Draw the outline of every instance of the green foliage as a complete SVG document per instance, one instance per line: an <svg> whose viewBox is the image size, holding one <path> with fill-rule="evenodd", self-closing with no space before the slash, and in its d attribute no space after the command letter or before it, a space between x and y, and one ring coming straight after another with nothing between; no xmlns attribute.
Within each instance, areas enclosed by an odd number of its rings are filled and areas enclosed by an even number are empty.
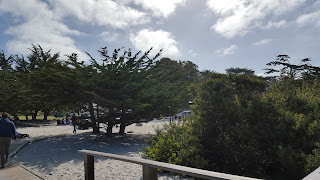
<svg viewBox="0 0 320 180"><path fill-rule="evenodd" d="M133 55L130 49L122 51L122 49L115 49L110 56L106 47L98 51L100 53L101 59L100 63L89 55L91 60L92 75L90 79L91 85L87 86L88 92L91 92L92 96L91 102L96 102L101 106L106 107L110 110L108 114L99 118L100 121L107 121L109 129L111 130L114 124L121 123L121 133L125 133L123 126L133 123L147 116L145 109L150 103L142 101L139 95L143 88L146 80L146 71L154 65L155 58L159 55L156 55L152 60L148 56L152 49L151 49L143 54L140 51ZM120 117L120 121L114 121L116 117ZM129 109L131 113L126 113Z"/></svg>
<svg viewBox="0 0 320 180"><path fill-rule="evenodd" d="M291 83L287 81L283 81L274 85L265 96L265 100L274 104L280 115L278 118L285 128L283 133L281 135L281 143L290 149L290 153L285 152L284 154L286 158L279 158L280 162L283 166L288 175L299 172L301 177L312 170L312 171L316 168L311 164L315 164L314 161L317 157L318 146L320 134L320 128L319 124L320 114L319 110L320 106L319 84L315 81L314 84L303 83L301 87L295 87L294 83ZM293 162L294 167L300 167L294 172L292 172ZM292 159L292 163L287 163L287 159Z"/></svg>
<svg viewBox="0 0 320 180"><path fill-rule="evenodd" d="M185 87L197 76L198 71L196 65L190 62L179 62L166 58L160 61L156 61L161 51L153 58L149 58L149 54L153 48L143 53L140 51L134 54L130 50L116 49L109 55L107 47L99 49L98 51L102 59L98 61L88 54L91 63L78 62L78 58L77 54L67 55L67 60L60 59L59 53L51 53L51 51L46 51L39 45L32 45L30 52L26 60L24 57L12 56L6 57L3 51L0 54L0 71L1 81L0 94L5 97L1 99L0 110L5 111L9 111L13 114L32 114L33 119L37 118L37 113L41 111L44 113L44 120L50 112L54 111L72 109L81 109L86 104L96 103L100 106L106 107L111 110L115 109L122 110L121 115L109 111L108 118L113 120L117 117L121 116L121 121L111 123L111 126L118 122L122 125L128 125L141 119L150 120L163 114L167 114L175 112L185 106L190 99L190 97ZM93 112L93 108L89 108L91 112L91 118L94 118ZM4 103L11 101L10 106ZM169 110L168 106L173 106ZM131 113L126 113L129 109ZM91 121L95 122L95 118Z"/></svg>
<svg viewBox="0 0 320 180"><path fill-rule="evenodd" d="M278 55L275 61L272 61L266 64L268 66L273 66L278 68L269 68L263 69L267 71L266 74L279 73L279 75L275 77L279 79L289 79L293 80L298 78L309 79L319 78L320 72L320 67L314 66L312 66L309 62L312 60L309 58L303 58L299 64L292 64L290 61L291 56L290 58L288 55Z"/></svg>
<svg viewBox="0 0 320 180"><path fill-rule="evenodd" d="M0 51L0 69L3 70L12 70L12 65L14 57L15 56L11 55L7 58L6 57L3 50L2 51L1 53Z"/></svg>
<svg viewBox="0 0 320 180"><path fill-rule="evenodd" d="M308 154L306 158L307 160L307 164L305 166L305 170L306 174L308 174L312 172L319 167L320 167L320 149L318 146L318 148L313 150L311 154Z"/></svg>
<svg viewBox="0 0 320 180"><path fill-rule="evenodd" d="M228 68L227 70L226 68L226 73L229 74L243 74L254 75L254 70L246 68Z"/></svg>
<svg viewBox="0 0 320 180"><path fill-rule="evenodd" d="M163 129L156 129L156 135L150 135L147 141L149 146L143 150L144 154L144 157L158 161L165 162L172 164L177 164L192 167L203 168L207 166L207 162L200 150L201 146L197 135L192 127L190 120L187 120L180 124L173 123L169 125L165 125Z"/></svg>
<svg viewBox="0 0 320 180"><path fill-rule="evenodd" d="M194 121L199 121L201 132L200 139L203 147L202 151L208 156L209 164L208 169L223 172L254 176L261 176L265 173L267 165L271 163L266 150L265 145L258 143L262 140L267 140L268 132L272 132L272 128L268 128L268 123L274 120L269 115L272 111L272 105L265 103L261 101L259 93L265 90L266 84L265 82L253 76L244 74L242 75L236 75L232 74L228 75L212 74L211 78L202 82L199 86L197 91L194 111L199 114L199 118Z"/></svg>
<svg viewBox="0 0 320 180"><path fill-rule="evenodd" d="M7 112L15 116L16 116L17 112L21 106L19 103L19 99L18 98L22 96L20 94L21 90L20 79L17 75L16 73L5 70L0 70L0 98L0 112Z"/></svg>
<svg viewBox="0 0 320 180"><path fill-rule="evenodd" d="M159 114L162 113L162 115L172 115L177 112L183 108L188 107L188 103L192 98L190 93L188 90L188 86L198 78L199 74L198 70L196 65L189 61L183 62L179 61L179 62L172 60L168 58L162 58L160 61L156 62L155 66L150 69L147 73L147 79L144 88L140 94L144 101L151 103L147 110L151 117L159 117Z"/></svg>
<svg viewBox="0 0 320 180"><path fill-rule="evenodd" d="M320 128L319 124L320 110L320 93L319 83L315 78L312 82L303 80L297 84L295 80L285 78L268 86L267 82L257 77L246 74L232 74L226 75L207 72L205 77L200 84L194 84L190 87L194 97L194 103L193 110L195 114L184 125L174 125L167 127L156 136L149 138L149 146L145 151L147 157L166 162L175 162L190 166L197 163L183 162L178 159L188 159L192 154L183 154L176 144L181 144L180 134L192 140L189 145L184 147L184 151L192 151L193 147L197 147L197 151L193 151L192 157L196 157L200 160L205 159L205 163L197 164L198 168L203 168L215 171L254 177L273 179L301 179L319 166L319 146Z"/></svg>

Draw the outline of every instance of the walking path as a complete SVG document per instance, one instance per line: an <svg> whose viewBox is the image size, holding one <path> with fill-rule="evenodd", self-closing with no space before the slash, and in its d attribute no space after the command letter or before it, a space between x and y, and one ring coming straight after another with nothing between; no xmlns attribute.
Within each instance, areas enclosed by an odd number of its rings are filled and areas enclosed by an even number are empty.
<svg viewBox="0 0 320 180"><path fill-rule="evenodd" d="M25 146L33 142L34 141L38 141L42 139L40 138L24 138L26 139L21 139L20 138L18 142L12 142L10 148L10 149L9 160L4 169L0 169L0 179L7 180L17 180L21 179L26 180L38 180L45 179L40 175L36 174L30 170L26 167L19 164L11 160L10 159L11 158L16 154Z"/></svg>
<svg viewBox="0 0 320 180"><path fill-rule="evenodd" d="M5 168L0 170L0 179L3 180L39 180L43 180L43 178L36 174L35 174L27 169L25 167L15 163L16 162L9 161L6 166Z"/></svg>

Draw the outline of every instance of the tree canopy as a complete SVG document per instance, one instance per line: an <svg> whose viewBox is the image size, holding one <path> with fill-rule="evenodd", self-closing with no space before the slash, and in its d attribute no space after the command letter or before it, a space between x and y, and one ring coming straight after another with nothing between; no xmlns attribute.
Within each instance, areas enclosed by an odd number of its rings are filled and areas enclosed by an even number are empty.
<svg viewBox="0 0 320 180"><path fill-rule="evenodd" d="M153 58L148 57L153 48L145 52L140 51L134 54L130 49L126 50L122 48L114 49L110 55L107 46L98 50L101 59L97 60L88 54L88 63L79 62L77 54L71 54L66 56L67 60L61 59L59 53L52 53L50 50L46 51L39 45L33 45L30 49L30 54L26 58L10 55L12 56L6 57L3 51L1 55L1 75L3 78L0 94L7 94L2 100L0 111L7 111L14 115L21 114L32 114L34 119L39 111L44 112L44 120L50 112L61 111L79 110L87 107L90 112L90 116L94 132L99 132L98 122L107 123L108 127L108 133L111 134L112 127L117 124L120 124L120 133L124 133L124 127L140 120L148 121L163 115L168 115L186 107L190 97L187 90L187 86L193 81L198 74L197 66L189 61L185 62L175 61L168 58L157 60L162 51L160 51ZM93 107L93 103L108 109L108 113L95 114ZM9 101L14 102L9 105L4 104Z"/></svg>

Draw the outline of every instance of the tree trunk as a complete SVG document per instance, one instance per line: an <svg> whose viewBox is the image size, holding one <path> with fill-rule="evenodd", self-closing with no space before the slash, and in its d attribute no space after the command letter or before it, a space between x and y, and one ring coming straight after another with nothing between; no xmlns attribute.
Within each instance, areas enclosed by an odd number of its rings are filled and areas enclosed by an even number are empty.
<svg viewBox="0 0 320 180"><path fill-rule="evenodd" d="M126 123L122 122L120 124L119 134L125 134L125 131Z"/></svg>
<svg viewBox="0 0 320 180"><path fill-rule="evenodd" d="M99 105L97 104L96 112L97 114L97 118L99 115L99 107L98 109Z"/></svg>
<svg viewBox="0 0 320 180"><path fill-rule="evenodd" d="M28 116L29 115L25 115L27 121L28 119L29 121Z"/></svg>
<svg viewBox="0 0 320 180"><path fill-rule="evenodd" d="M39 110L35 110L33 114L32 115L32 120L36 120L37 115L38 111Z"/></svg>
<svg viewBox="0 0 320 180"><path fill-rule="evenodd" d="M14 115L14 120L20 120L18 116L16 115Z"/></svg>
<svg viewBox="0 0 320 180"><path fill-rule="evenodd" d="M96 108L97 116L97 120L98 118L97 124L97 128L100 129L99 116L99 105L97 103L97 110Z"/></svg>
<svg viewBox="0 0 320 180"><path fill-rule="evenodd" d="M44 111L44 115L43 120L47 120L48 114L49 114L48 111Z"/></svg>
<svg viewBox="0 0 320 180"><path fill-rule="evenodd" d="M89 110L92 124L93 132L94 133L100 133L100 131L98 127L97 128L97 124L96 119L94 113L93 104L91 101L89 104Z"/></svg>
<svg viewBox="0 0 320 180"><path fill-rule="evenodd" d="M106 134L107 136L111 136L112 135L112 131L113 125L112 120L108 120L107 133Z"/></svg>
<svg viewBox="0 0 320 180"><path fill-rule="evenodd" d="M13 117L14 115L14 120L20 120L17 114L18 113L12 113Z"/></svg>

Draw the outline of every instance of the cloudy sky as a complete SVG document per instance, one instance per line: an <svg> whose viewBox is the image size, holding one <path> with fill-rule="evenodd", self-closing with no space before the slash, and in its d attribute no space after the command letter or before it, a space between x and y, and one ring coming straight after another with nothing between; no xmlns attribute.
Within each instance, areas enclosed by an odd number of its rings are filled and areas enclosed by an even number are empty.
<svg viewBox="0 0 320 180"><path fill-rule="evenodd" d="M258 74L263 73L267 63L274 59L279 54L289 54L293 63L299 63L300 59L311 58L313 65L320 66L320 0L315 0L0 0L0 48L7 54L28 54L31 44L39 44L46 50L50 49L54 52L59 52L62 56L66 54L77 53L81 60L88 60L85 51L97 58L97 50L106 46L110 49L122 47L145 51L152 46L155 53L163 47L163 57L168 57L177 60L189 60L198 65L200 70L206 69L224 73L226 68L233 67L251 68Z"/></svg>

